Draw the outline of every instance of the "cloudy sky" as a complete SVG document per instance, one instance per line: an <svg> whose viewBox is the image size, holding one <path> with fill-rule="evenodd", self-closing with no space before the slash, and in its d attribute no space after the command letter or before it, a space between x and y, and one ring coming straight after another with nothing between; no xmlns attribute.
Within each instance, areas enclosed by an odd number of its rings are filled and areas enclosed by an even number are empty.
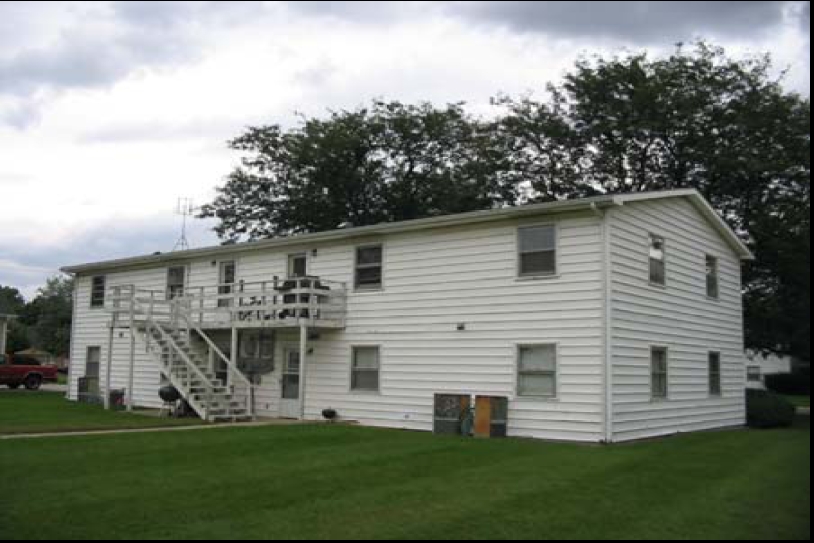
<svg viewBox="0 0 814 543"><path fill-rule="evenodd" d="M675 42L704 38L724 46L736 57L770 50L781 68L788 68L787 87L809 95L810 2L311 2L0 2L0 285L14 285L29 295L62 265L172 249L179 232L179 218L172 214L178 197L192 197L197 204L208 202L238 158L224 144L247 124L295 122L295 111L318 114L329 108L353 107L374 98L443 102L465 100L474 111L488 115L488 98L498 93L541 93L546 82L558 80L579 54L647 49L656 55L670 50ZM193 246L217 243L209 222L195 220L189 236Z"/></svg>

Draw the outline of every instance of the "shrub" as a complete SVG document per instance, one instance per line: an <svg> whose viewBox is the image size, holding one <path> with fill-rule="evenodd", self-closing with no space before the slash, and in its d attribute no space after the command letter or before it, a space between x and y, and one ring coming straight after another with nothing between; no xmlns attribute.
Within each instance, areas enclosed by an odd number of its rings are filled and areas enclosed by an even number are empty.
<svg viewBox="0 0 814 543"><path fill-rule="evenodd" d="M756 428L770 428L787 427L792 426L796 412L796 409L790 402L778 395L772 392L764 390L747 389L746 393L747 423L749 427Z"/></svg>
<svg viewBox="0 0 814 543"><path fill-rule="evenodd" d="M797 370L793 373L787 374L771 374L765 376L765 381L766 387L770 390L780 394L797 395L810 395L810 371Z"/></svg>

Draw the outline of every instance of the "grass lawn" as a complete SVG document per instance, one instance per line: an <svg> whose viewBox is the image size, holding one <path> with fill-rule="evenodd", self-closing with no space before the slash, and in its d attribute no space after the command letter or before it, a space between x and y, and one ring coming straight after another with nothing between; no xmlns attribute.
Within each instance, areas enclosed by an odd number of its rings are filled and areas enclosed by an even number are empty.
<svg viewBox="0 0 814 543"><path fill-rule="evenodd" d="M199 419L179 419L159 418L136 413L116 412L106 411L100 406L70 402L64 399L64 394L51 392L32 392L23 390L9 391L3 390L0 394L0 435L31 433L62 432L89 430L128 429L197 424L203 424Z"/></svg>
<svg viewBox="0 0 814 543"><path fill-rule="evenodd" d="M0 539L64 538L230 538L413 538L417 539L504 538L800 538L810 538L810 429L807 417L798 428L774 431L729 431L695 434L660 440L608 447L559 444L516 439L476 440L382 429L321 425L228 428L198 431L0 441L0 465L6 473L0 480Z"/></svg>
<svg viewBox="0 0 814 543"><path fill-rule="evenodd" d="M810 396L796 395L784 395L784 399L785 398L797 407L810 407Z"/></svg>

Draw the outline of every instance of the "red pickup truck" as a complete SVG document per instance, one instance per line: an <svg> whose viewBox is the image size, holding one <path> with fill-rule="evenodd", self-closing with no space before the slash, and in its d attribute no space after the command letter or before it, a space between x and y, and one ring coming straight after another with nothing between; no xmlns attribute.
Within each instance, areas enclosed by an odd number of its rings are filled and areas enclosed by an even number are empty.
<svg viewBox="0 0 814 543"><path fill-rule="evenodd" d="M5 385L12 389L16 389L22 386L29 390L38 390L44 382L57 382L58 370L56 366L50 365L44 365L35 359L30 357L0 354L0 385Z"/></svg>

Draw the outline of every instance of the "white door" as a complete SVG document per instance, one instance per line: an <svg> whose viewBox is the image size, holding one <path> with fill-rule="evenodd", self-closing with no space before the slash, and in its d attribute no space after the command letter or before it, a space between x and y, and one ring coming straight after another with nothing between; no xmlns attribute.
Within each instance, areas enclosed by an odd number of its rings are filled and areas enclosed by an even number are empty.
<svg viewBox="0 0 814 543"><path fill-rule="evenodd" d="M284 351L284 358L282 370L281 389L281 394L279 408L279 416L282 418L299 418L300 414L300 399L299 395L300 375L300 368L299 349L293 348L286 348Z"/></svg>

